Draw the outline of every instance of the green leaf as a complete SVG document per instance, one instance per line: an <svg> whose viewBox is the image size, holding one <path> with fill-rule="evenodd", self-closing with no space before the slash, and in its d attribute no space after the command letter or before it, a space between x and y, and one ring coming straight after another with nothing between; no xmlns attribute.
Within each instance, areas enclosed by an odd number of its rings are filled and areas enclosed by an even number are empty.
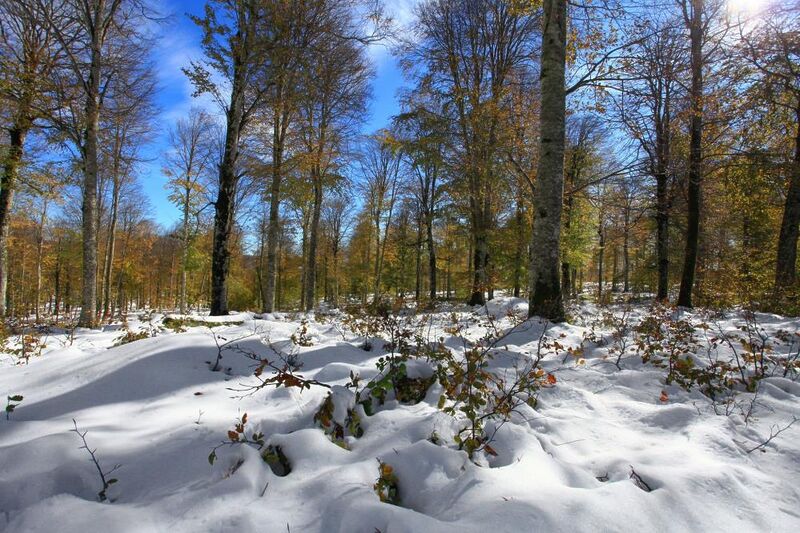
<svg viewBox="0 0 800 533"><path fill-rule="evenodd" d="M107 480L107 485L110 485L118 482L118 479L114 478Z"/></svg>
<svg viewBox="0 0 800 533"><path fill-rule="evenodd" d="M21 395L16 395L12 396L9 396L8 399L9 401L20 402L23 400L23 396Z"/></svg>
<svg viewBox="0 0 800 533"><path fill-rule="evenodd" d="M216 451L212 451L209 455L208 458L209 464L213 466L214 462L216 459Z"/></svg>

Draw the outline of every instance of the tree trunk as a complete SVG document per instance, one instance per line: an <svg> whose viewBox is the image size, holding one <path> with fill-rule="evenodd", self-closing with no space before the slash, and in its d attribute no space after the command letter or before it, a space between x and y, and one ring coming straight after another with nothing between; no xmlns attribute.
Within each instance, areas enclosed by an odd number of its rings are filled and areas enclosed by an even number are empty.
<svg viewBox="0 0 800 533"><path fill-rule="evenodd" d="M422 246L423 224L422 217L421 215L417 217L417 238L415 244L415 301L419 306L422 288Z"/></svg>
<svg viewBox="0 0 800 533"><path fill-rule="evenodd" d="M560 281L560 253L561 215L563 199L565 128L565 72L567 17L566 0L544 0L544 24L542 42L540 84L541 88L540 149L535 189L537 194L534 199L535 211L532 236L530 316L538 315L553 321L563 321L565 317Z"/></svg>
<svg viewBox="0 0 800 533"><path fill-rule="evenodd" d="M629 214L626 210L625 219L625 223L623 239L623 289L626 294L630 291L629 277L630 269L629 244Z"/></svg>
<svg viewBox="0 0 800 533"><path fill-rule="evenodd" d="M238 177L236 168L239 152L239 145L244 109L244 103L246 84L244 78L244 66L234 59L234 69L230 107L227 114L226 135L223 156L219 166L219 187L217 199L215 203L215 212L211 268L211 297L210 316L228 315L227 286L227 279L230 267L230 257L229 242L233 230L235 196Z"/></svg>
<svg viewBox="0 0 800 533"><path fill-rule="evenodd" d="M10 216L20 163L23 155L24 143L28 129L18 123L9 130L9 145L4 164L2 177L0 183L0 317L6 315L6 307L8 280L8 253L7 249L10 223Z"/></svg>
<svg viewBox="0 0 800 533"><path fill-rule="evenodd" d="M53 310L56 322L57 324L60 310L61 296L61 240L59 237L56 247L56 260L54 270L54 303Z"/></svg>
<svg viewBox="0 0 800 533"><path fill-rule="evenodd" d="M522 271L522 265L524 250L524 244L522 227L524 222L521 206L521 201L518 199L516 203L515 214L515 228L517 232L516 246L513 263L513 293L514 297L519 297L521 293Z"/></svg>
<svg viewBox="0 0 800 533"><path fill-rule="evenodd" d="M100 110L100 74L101 52L100 36L93 36L90 71L87 94L83 154L84 175L82 209L82 253L83 257L82 274L83 280L81 310L78 326L90 328L95 327L97 318L97 266L98 261L97 234L98 148L97 144Z"/></svg>
<svg viewBox="0 0 800 533"><path fill-rule="evenodd" d="M800 105L795 109L797 124L795 140L795 151L789 186L787 193L779 236L775 281L776 289L789 287L797 283L797 253L798 235L800 231Z"/></svg>
<svg viewBox="0 0 800 533"><path fill-rule="evenodd" d="M616 244L612 249L613 256L612 259L612 285L611 292L614 293L618 292L618 250Z"/></svg>
<svg viewBox="0 0 800 533"><path fill-rule="evenodd" d="M40 317L41 285L42 287L42 267L44 244L44 229L46 224L48 203L47 199L45 197L43 204L37 236L37 253L36 276L35 307L35 318L37 323L39 323Z"/></svg>
<svg viewBox="0 0 800 533"><path fill-rule="evenodd" d="M116 238L116 230L120 189L120 181L118 176L114 176L113 184L110 222L108 232L103 280L103 311L102 315L105 320L111 316L111 286L112 268L114 259Z"/></svg>
<svg viewBox="0 0 800 533"><path fill-rule="evenodd" d="M489 289L488 270L489 253L488 246L488 214L489 210L488 201L480 202L474 199L472 210L473 254L473 267L472 271L473 277L471 297L468 302L469 305L485 305L486 300L484 292Z"/></svg>
<svg viewBox="0 0 800 533"><path fill-rule="evenodd" d="M181 271L180 284L179 309L181 314L186 314L187 310L187 274L188 268L190 240L189 229L190 188L186 187L183 209L182 234L182 252Z"/></svg>
<svg viewBox="0 0 800 533"><path fill-rule="evenodd" d="M667 168L660 163L656 178L657 195L656 216L657 231L656 238L657 274L657 300L664 302L669 299L669 213L668 184Z"/></svg>
<svg viewBox="0 0 800 533"><path fill-rule="evenodd" d="M323 190L322 177L320 174L319 169L315 169L313 178L314 200L309 239L308 243L307 272L305 292L305 306L304 310L308 312L312 310L316 303L316 285L317 253L319 229L323 195Z"/></svg>
<svg viewBox="0 0 800 533"><path fill-rule="evenodd" d="M598 290L597 295L598 299L598 303L601 302L603 294L604 270L604 260L605 242L605 238L602 226L598 233L599 237L598 264Z"/></svg>
<svg viewBox="0 0 800 533"><path fill-rule="evenodd" d="M437 299L437 262L435 248L435 242L433 236L433 214L431 209L427 216L426 224L427 236L427 244L429 259L429 297L432 302Z"/></svg>
<svg viewBox="0 0 800 533"><path fill-rule="evenodd" d="M332 254L332 277L332 301L333 307L338 308L339 304L339 289L338 266L338 246L333 249Z"/></svg>
<svg viewBox="0 0 800 533"><path fill-rule="evenodd" d="M273 128L273 154L272 177L267 246L267 270L265 284L265 304L264 313L273 313L275 298L275 288L277 268L277 253L279 234L279 224L280 188L282 176L282 164L283 148L279 124L277 120Z"/></svg>
<svg viewBox="0 0 800 533"><path fill-rule="evenodd" d="M701 200L701 186L703 174L702 163L703 103L703 81L702 72L703 62L702 47L703 31L702 26L703 0L692 0L692 9L690 27L692 80L690 93L691 99L690 142L688 185L688 215L683 269L680 290L677 305L692 308L692 297L698 253Z"/></svg>

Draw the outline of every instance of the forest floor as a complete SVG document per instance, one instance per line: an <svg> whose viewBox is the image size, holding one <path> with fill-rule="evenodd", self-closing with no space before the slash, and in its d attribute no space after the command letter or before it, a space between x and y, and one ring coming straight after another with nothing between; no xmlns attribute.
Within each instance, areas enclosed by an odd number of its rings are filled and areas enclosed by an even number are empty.
<svg viewBox="0 0 800 533"><path fill-rule="evenodd" d="M499 298L486 308L450 307L414 319L428 339L438 339L456 357L494 335L487 369L495 376L512 375L538 355L544 376L535 406L517 404L507 423L487 417L485 432L493 439L471 458L454 443L465 422L463 413L448 414L439 408L443 387L434 382L418 403L396 401L391 394L368 415L360 405L357 419L346 419L355 397L351 376L361 376L361 385L381 378L377 365L389 352L384 340L364 338L350 329L352 321L337 313L316 316L238 313L222 319L194 315L180 327L160 314L130 316L126 325L44 334L26 365L12 336L0 358L0 394L22 397L7 419L0 419L0 530L11 532L253 532L624 531L800 531L800 423L789 425L800 412L800 388L796 368L783 372L776 366L748 392L739 383L713 401L698 383L688 388L665 382L667 371L636 354L635 325L650 313L645 305L615 311L625 324L590 304L574 309L570 324L551 325L525 318L526 304L521 299ZM752 343L719 341L755 331L769 339L771 357L787 362L800 344L800 320L759 314L748 322L738 311L712 317L683 314L683 319L710 324L692 331L689 354L699 369L753 348ZM253 370L261 357L301 368L283 375L282 387L250 388L273 377L270 366L257 378ZM408 377L428 378L434 370L426 360L408 360ZM103 474L120 465L106 480L108 501L98 502L103 483L88 451L93 450ZM383 463L382 492L397 504L382 502L374 488ZM124 334L149 337L114 347ZM220 371L209 370L221 352ZM294 386L297 374L310 388ZM265 449L271 451L271 464L261 458Z"/></svg>

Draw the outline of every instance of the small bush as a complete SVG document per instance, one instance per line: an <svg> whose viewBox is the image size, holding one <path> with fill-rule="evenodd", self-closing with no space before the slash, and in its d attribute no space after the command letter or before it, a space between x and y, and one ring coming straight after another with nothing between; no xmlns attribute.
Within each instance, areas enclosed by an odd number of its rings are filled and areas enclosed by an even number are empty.
<svg viewBox="0 0 800 533"><path fill-rule="evenodd" d="M400 505L400 500L398 488L398 481L392 467L386 463L379 461L379 475L377 480L373 487L381 502L396 505Z"/></svg>
<svg viewBox="0 0 800 533"><path fill-rule="evenodd" d="M121 336L117 338L112 347L116 347L140 340L142 340L150 337L148 330L143 330L138 332L134 332L130 330L125 330L125 333Z"/></svg>
<svg viewBox="0 0 800 533"><path fill-rule="evenodd" d="M23 400L25 398L21 395L13 395L7 397L7 404L5 408L6 420L10 420L10 415Z"/></svg>

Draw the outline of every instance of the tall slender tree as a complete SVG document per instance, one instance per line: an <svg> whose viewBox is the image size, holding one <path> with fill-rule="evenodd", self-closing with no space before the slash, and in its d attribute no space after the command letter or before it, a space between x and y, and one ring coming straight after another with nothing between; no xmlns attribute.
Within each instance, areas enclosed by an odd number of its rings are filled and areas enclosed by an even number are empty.
<svg viewBox="0 0 800 533"><path fill-rule="evenodd" d="M2 162L2 173L0 177L0 316L5 316L7 283L7 248L10 214L24 152L26 138L38 119L46 113L48 105L47 98L51 87L51 77L62 56L57 44L55 34L46 21L54 17L61 8L58 2L53 1L30 4L21 0L3 0L0 4L0 98L10 116L7 129L9 144L7 152Z"/></svg>
<svg viewBox="0 0 800 533"><path fill-rule="evenodd" d="M184 71L195 87L195 94L209 93L225 114L225 142L219 167L218 190L214 205L215 211L212 256L211 289L211 315L224 315L228 313L227 279L230 271L230 243L235 221L235 201L242 168L240 159L242 138L255 112L264 100L270 87L270 80L259 80L270 49L269 6L263 0L208 0L203 17L191 16L192 21L200 28L203 35L202 46L207 59L203 62L194 62ZM212 71L224 79L226 84L215 83Z"/></svg>
<svg viewBox="0 0 800 533"><path fill-rule="evenodd" d="M560 253L561 221L563 198L566 96L565 79L566 57L567 13L566 0L543 0L544 11L540 74L541 98L539 156L537 173L535 182L534 215L532 242L529 316L541 316L553 321L563 321L565 317L560 278Z"/></svg>
<svg viewBox="0 0 800 533"><path fill-rule="evenodd" d="M179 119L170 133L170 150L165 158L166 164L164 170L169 179L167 186L170 193L169 198L181 211L181 226L180 231L182 246L182 254L180 271L179 308L182 314L187 312L187 278L192 238L192 223L199 208L199 203L205 190L204 181L213 164L213 144L209 134L214 131L214 122L209 114L197 107L192 107L187 117Z"/></svg>

